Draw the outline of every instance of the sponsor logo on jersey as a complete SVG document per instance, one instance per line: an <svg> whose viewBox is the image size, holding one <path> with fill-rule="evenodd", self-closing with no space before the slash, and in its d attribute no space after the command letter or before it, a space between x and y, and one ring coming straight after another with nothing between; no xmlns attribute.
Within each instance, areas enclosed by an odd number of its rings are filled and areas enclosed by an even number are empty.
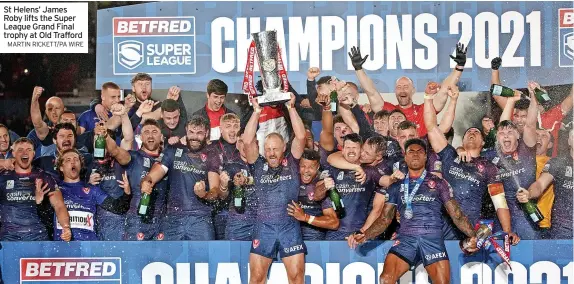
<svg viewBox="0 0 574 284"><path fill-rule="evenodd" d="M84 229L92 231L94 231L94 217L92 213L84 211L69 211L70 221L70 225L72 229ZM62 228L59 222L57 224L57 229L61 230Z"/></svg>
<svg viewBox="0 0 574 284"><path fill-rule="evenodd" d="M441 252L439 253L429 254L425 255L425 259L428 261L441 258L445 258L446 256L446 252Z"/></svg>
<svg viewBox="0 0 574 284"><path fill-rule="evenodd" d="M6 184L6 189L13 189L14 187L14 180L8 180Z"/></svg>
<svg viewBox="0 0 574 284"><path fill-rule="evenodd" d="M303 246L302 244L300 245L296 245L288 248L284 248L284 252L286 253L289 253L301 251L303 250Z"/></svg>
<svg viewBox="0 0 574 284"><path fill-rule="evenodd" d="M91 258L92 257L69 258L57 258L52 257L48 258L20 258L20 282L26 281L60 283L67 283L64 281L88 281L93 282L106 281L106 283L121 283L121 258L113 257Z"/></svg>

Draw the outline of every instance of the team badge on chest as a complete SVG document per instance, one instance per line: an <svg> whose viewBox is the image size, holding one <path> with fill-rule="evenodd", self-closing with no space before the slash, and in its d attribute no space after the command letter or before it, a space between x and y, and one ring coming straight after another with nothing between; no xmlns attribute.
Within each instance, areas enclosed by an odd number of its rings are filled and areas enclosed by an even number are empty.
<svg viewBox="0 0 574 284"><path fill-rule="evenodd" d="M6 189L13 189L14 187L14 180L8 180L6 185Z"/></svg>
<svg viewBox="0 0 574 284"><path fill-rule="evenodd" d="M288 165L288 162L286 158L285 157L282 161L282 166L284 166L284 167Z"/></svg>
<svg viewBox="0 0 574 284"><path fill-rule="evenodd" d="M429 180L427 184L430 190L433 191L434 191L436 186L436 182L432 180Z"/></svg>
<svg viewBox="0 0 574 284"><path fill-rule="evenodd" d="M479 173L483 173L485 169L485 166L482 164L477 164L477 169Z"/></svg>
<svg viewBox="0 0 574 284"><path fill-rule="evenodd" d="M85 187L82 189L85 194L89 194L90 190L90 188L89 187Z"/></svg>
<svg viewBox="0 0 574 284"><path fill-rule="evenodd" d="M205 162L207 158L207 155L203 153L199 155L201 156L200 157L203 163L204 162Z"/></svg>

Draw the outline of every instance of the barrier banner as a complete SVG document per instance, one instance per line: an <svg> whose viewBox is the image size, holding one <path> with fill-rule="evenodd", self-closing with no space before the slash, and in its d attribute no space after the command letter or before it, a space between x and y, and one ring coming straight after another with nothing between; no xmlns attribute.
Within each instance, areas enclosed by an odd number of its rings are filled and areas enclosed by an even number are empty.
<svg viewBox="0 0 574 284"><path fill-rule="evenodd" d="M200 242L156 242L3 242L0 252L0 264L4 283L88 283L201 284L205 283L226 284L248 283L248 262L251 243L222 241ZM518 246L512 246L511 271L495 253L482 252L469 257L463 255L456 241L447 241L447 247L451 270L451 283L527 283L568 284L574 281L573 247L572 240L541 240L537 241L521 241ZM370 242L354 250L349 249L345 242L306 242L308 251L306 258L306 283L313 284L373 284L377 283L387 253L394 241L381 242ZM431 283L422 265L401 277L400 284L421 283ZM274 263L270 270L268 283L279 284L288 283L283 263ZM420 256L430 260L438 255Z"/></svg>
<svg viewBox="0 0 574 284"><path fill-rule="evenodd" d="M147 72L153 76L154 88L166 89L176 84L186 90L203 91L209 79L218 78L228 83L230 93L242 93L242 75L245 69L251 34L265 30L277 30L283 59L292 85L301 93L305 92L306 72L309 67L319 67L323 75L331 75L346 81L357 81L354 70L347 54L353 46L359 46L363 55L370 54L363 67L373 79L380 92L393 92L396 78L405 75L413 79L418 90L423 90L428 80L443 80L456 64L448 57L455 52L455 45L460 42L468 46L468 58L461 82L462 91L482 91L490 89L491 58L502 57L502 83L513 88L525 87L527 80L537 81L542 85L571 84L574 61L574 11L572 2L428 2L197 2L156 2L99 10L97 28L97 58L96 89L107 81L113 81L130 90L130 79L136 72Z"/></svg>

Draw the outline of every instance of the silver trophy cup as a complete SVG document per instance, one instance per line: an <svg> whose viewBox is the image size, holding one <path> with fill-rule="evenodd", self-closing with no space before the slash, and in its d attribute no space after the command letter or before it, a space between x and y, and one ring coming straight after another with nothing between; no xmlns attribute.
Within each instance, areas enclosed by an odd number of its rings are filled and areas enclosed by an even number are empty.
<svg viewBox="0 0 574 284"><path fill-rule="evenodd" d="M260 106L281 104L290 100L290 97L289 93L283 92L281 86L281 79L278 73L278 67L279 63L278 58L278 51L277 34L275 30L271 31L264 31L252 34L253 40L254 40L257 52L257 58L259 62L263 88L263 95L256 97Z"/></svg>

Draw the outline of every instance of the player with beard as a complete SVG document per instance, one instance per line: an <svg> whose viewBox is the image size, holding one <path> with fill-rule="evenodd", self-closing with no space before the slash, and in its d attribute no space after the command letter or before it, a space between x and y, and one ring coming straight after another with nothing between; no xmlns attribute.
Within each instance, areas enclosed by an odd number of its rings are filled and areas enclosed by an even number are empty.
<svg viewBox="0 0 574 284"><path fill-rule="evenodd" d="M442 130L437 124L437 118L432 101L434 96L425 96L425 115L424 119L428 133L428 138L433 149L440 157L443 167L442 175L452 186L454 198L460 205L462 211L472 224L476 224L482 217L482 206L486 196L490 196L501 224L504 231L509 234L514 245L518 243L520 239L512 230L511 219L504 193L503 185L499 179L497 167L480 155L484 142L481 130L477 128L468 128L463 137L463 147L469 154L471 158L465 161L461 161L454 147L449 144ZM456 225L446 219L443 229L445 239L463 239L466 234L456 229ZM454 119L454 108L452 115L446 116L441 121L450 124Z"/></svg>
<svg viewBox="0 0 574 284"><path fill-rule="evenodd" d="M521 238L530 240L539 238L540 231L537 225L530 221L530 218L525 214L516 198L516 194L519 189L529 187L536 179L536 134L537 112L537 102L532 91L530 95L531 100L523 133L521 139L517 127L510 119L515 102L520 100L521 94L519 91L515 91L515 96L508 99L500 119L497 131L497 147L493 157L488 159L498 167L498 178L503 182L505 194L512 219L512 228ZM495 230L500 228L500 224L495 221ZM489 156L488 152L482 152L485 157Z"/></svg>
<svg viewBox="0 0 574 284"><path fill-rule="evenodd" d="M60 188L69 213L73 239L77 241L91 241L98 240L95 230L94 217L97 213L98 206L117 214L123 214L128 210L131 197L131 192L127 176L123 175L122 181L118 181L123 189L124 193L117 199L112 198L97 186L93 185L89 185L81 181L80 174L84 167L82 155L75 149L64 150L58 158L56 166L62 178ZM55 228L55 236L60 236L62 229L58 224Z"/></svg>
<svg viewBox="0 0 574 284"><path fill-rule="evenodd" d="M262 110L256 100L252 100L254 110L245 130L243 137L246 156L252 174L255 178L255 197L258 202L258 207L250 258L250 283L266 283L268 270L274 258L278 252L286 268L289 283L304 283L305 257L306 248L303 241L299 222L294 218L288 215L286 210L289 204L298 199L299 188L300 184L299 161L303 153L305 145L305 130L304 125L295 108L295 95L290 92L291 100L286 103L295 137L291 144L291 150L289 155L285 155L286 144L281 135L277 133L271 133L265 138L264 145L265 157L260 156L257 146L256 134Z"/></svg>
<svg viewBox="0 0 574 284"><path fill-rule="evenodd" d="M572 240L573 236L573 219L572 213L573 209L572 201L574 188L573 177L574 141L574 130L570 130L569 134L568 143L570 147L570 155L566 155L549 160L539 178L526 191L523 187L518 191L516 196L519 202L526 203L530 199L536 199L540 197L544 191L550 184L554 183L554 193L556 197L555 201L552 207L552 225L548 233L549 239L557 239Z"/></svg>
<svg viewBox="0 0 574 284"><path fill-rule="evenodd" d="M75 149L76 143L76 129L71 123L60 123L55 126L52 132L53 142L56 146L56 150L53 155L40 157L34 160L33 164L51 175L59 182L61 177L56 166L57 158L66 150ZM90 179L90 173L92 172L93 164L93 159L91 154L83 152L80 152L84 160L83 164L86 168L81 169L81 177L86 181ZM93 183L93 180L89 181Z"/></svg>
<svg viewBox="0 0 574 284"><path fill-rule="evenodd" d="M53 134L50 128L46 124L44 127L36 129L38 133L45 130L49 133L45 135L39 135L38 138L42 140L41 143L42 143L41 152L40 156L48 156L53 155L56 151L56 146L53 142ZM93 131L86 131L80 135L76 135L76 144L78 149L85 152L92 153L93 151L93 141L94 135ZM57 123L71 123L77 130L77 122L76 115L73 111L69 110L65 110L60 116Z"/></svg>
<svg viewBox="0 0 574 284"><path fill-rule="evenodd" d="M152 99L152 77L146 73L137 73L131 80L132 90L132 94L125 97L125 105L128 110L128 116L132 119L137 119L137 121L132 121L132 126L135 127L139 124L139 121L143 121L147 119L160 119L161 115L160 111L160 107L157 102ZM91 102L90 109L96 113L98 118L103 121L107 121L110 117L108 112L107 112L100 99L96 99ZM139 113L137 117L134 116L142 103L147 102L145 101L151 100L154 104L153 110L145 114ZM174 88L174 85L170 90Z"/></svg>
<svg viewBox="0 0 574 284"><path fill-rule="evenodd" d="M408 172L404 183L394 183L389 190L389 200L384 206L382 218L378 218L374 224L363 234L354 234L349 242L352 248L384 232L395 217L397 209L401 216L401 225L399 229L397 238L386 257L383 271L380 277L380 283L388 284L395 283L405 273L422 262L431 279L432 283L450 283L450 266L441 228L444 221L443 208L447 211L449 216L461 231L465 233L471 246L469 251L476 252L476 233L453 196L446 181L434 175L428 174L425 168L427 147L424 141L417 139L412 139L406 142L405 160L408 167Z"/></svg>
<svg viewBox="0 0 574 284"><path fill-rule="evenodd" d="M357 171L340 169L330 166L327 168L331 177L335 180L335 185L341 196L342 202L345 206L345 216L340 219L340 228L336 231L328 231L326 235L326 240L343 240L349 235L359 230L363 232L380 216L385 200L385 192L380 190L374 190L381 182L381 174L373 167L364 168L364 172L360 169L362 141L358 134L349 134L344 137L344 141L342 153L344 160L348 163L355 165ZM364 182L357 180L360 175L364 175ZM369 203L373 204L372 210L369 211ZM382 158L383 148L379 153Z"/></svg>
<svg viewBox="0 0 574 284"><path fill-rule="evenodd" d="M386 152L387 140L381 136L373 136L365 141L361 149L360 164L348 162L340 152L330 155L328 159L329 164L339 169L354 171L356 172L356 181L362 183L366 180L365 168L376 171L379 176L389 175L391 163L383 157ZM376 185L377 187L376 192L380 194L372 194L370 199L368 202L367 212L371 212L375 206L376 203L381 209L387 199L388 201L388 194L386 191L386 187L383 187L379 184L385 182L384 178L380 178ZM382 239L388 239L394 232L394 228L399 224L395 221L391 229L386 231L384 235L381 236ZM326 190L320 191L316 191L315 195L317 199L325 198Z"/></svg>
<svg viewBox="0 0 574 284"><path fill-rule="evenodd" d="M51 228L46 227L50 222L54 211L61 227L66 228L62 233L61 239L69 241L71 237L69 218L64 201L54 179L43 171L31 165L34 155L34 144L29 138L20 138L14 142L14 170L2 172L0 176L0 219L2 223L0 230L0 241L46 241L50 239Z"/></svg>
<svg viewBox="0 0 574 284"><path fill-rule="evenodd" d="M212 148L213 152L220 160L222 164L222 172L227 173L220 176L220 186L222 190L229 190L229 178L234 176L238 170L234 164L243 164L239 150L236 144L240 127L240 119L235 113L228 113L221 116L219 126L221 134L217 142L213 141L210 147ZM216 239L221 240L225 239L226 226L228 222L228 210L230 200L228 195L228 198L221 200L216 200L214 206L213 214ZM221 181L223 177L223 184Z"/></svg>
<svg viewBox="0 0 574 284"><path fill-rule="evenodd" d="M326 177L321 181L319 174L320 163L319 165L320 156L318 152L310 150L305 150L299 163L299 169L301 182L298 203L294 201L288 205L288 214L301 222L301 229L304 240L311 240L316 241L325 239L326 230L337 230L339 227L339 220L329 198L317 199L313 196L315 191L326 191L326 188L333 188L335 184L332 178Z"/></svg>
<svg viewBox="0 0 574 284"><path fill-rule="evenodd" d="M339 104L341 106L338 110L345 123L349 126L354 133L359 133L364 140L376 135L380 135L386 139L386 152L384 156L384 159L393 163L403 158L397 140L392 137L388 136L389 128L389 118L390 112L386 111L379 111L374 116L374 128L372 127L370 122L365 113L357 102L358 96L358 89L356 85L352 83L348 83L338 94Z"/></svg>
<svg viewBox="0 0 574 284"><path fill-rule="evenodd" d="M130 121L134 130L137 130L140 135L140 124L147 119L155 119L156 114L154 110L156 106L160 106L160 119L157 119L160 124L164 137L169 145L181 144L185 146L185 126L187 122L187 112L181 96L181 89L176 86L172 86L168 91L166 99L159 105L159 101L154 101L150 99L142 102L137 101L138 108L132 107L133 114L130 117ZM126 104L129 99L134 100L131 95L126 98ZM137 141L138 145L141 146L141 136ZM151 108L146 104L152 104Z"/></svg>
<svg viewBox="0 0 574 284"><path fill-rule="evenodd" d="M208 202L218 198L225 199L228 193L221 191L219 172L221 161L206 145L208 137L209 123L204 117L195 115L191 118L186 126L187 146L183 148L175 147L168 147L163 150L160 163L156 163L145 177L141 181L142 192L149 192L167 173L169 182L169 191L167 197L167 206L166 217L162 223L162 231L165 235L165 240L213 240L215 237L212 219L212 209Z"/></svg>
<svg viewBox="0 0 574 284"><path fill-rule="evenodd" d="M359 48L353 47L349 53L350 58L360 83L368 97L370 103L373 110L387 110L391 111L399 108L405 115L407 120L411 121L417 124L417 129L420 137L426 135L426 131L423 120L423 105L417 105L412 103L412 97L416 91L413 81L407 77L401 77L396 81L395 88L395 92L398 106L385 101L377 90L373 82L366 74L362 67L366 60L368 55L363 58ZM456 85L464 69L463 69L466 62L466 49L459 43L456 48L456 57L450 56L457 64L455 68L443 82L443 85ZM439 92L434 100L435 108L439 113L444 107L447 100L446 90Z"/></svg>
<svg viewBox="0 0 574 284"><path fill-rule="evenodd" d="M229 206L227 223L225 227L225 239L232 240L252 241L253 228L257 214L257 200L255 197L254 178L251 174L247 161L244 143L243 141L244 135L241 130L235 144L240 160L234 159L224 164L222 176L233 177L232 181L229 185L229 190L232 198L237 188L242 187L244 190L245 207L243 212L237 211L233 202L228 202ZM227 127L222 126L222 137L226 137ZM225 181L220 184L224 185Z"/></svg>
<svg viewBox="0 0 574 284"><path fill-rule="evenodd" d="M538 179L542 173L545 166L550 159L548 154L553 148L553 137L549 131L544 129L537 129L536 156L536 162L537 166L536 171L536 179ZM554 185L550 184L543 192L538 199L537 204L540 211L545 218L538 223L540 228L547 229L551 227L551 213L555 197L554 190ZM545 234L546 230L541 233ZM545 239L545 236L541 237Z"/></svg>
<svg viewBox="0 0 574 284"><path fill-rule="evenodd" d="M160 230L160 224L165 212L165 205L167 190L167 176L159 182L149 191L143 192L140 186L140 180L147 175L155 161L158 161L161 151L161 144L163 139L159 122L149 119L142 124L141 132L142 146L138 151L127 151L118 146L114 143L109 143L111 139L108 136L106 145L107 151L120 165L124 166L130 184L132 188L132 198L129 211L126 214L124 240L162 240L164 235ZM148 213L143 217L138 215L139 205L142 195L142 193L149 194L151 199Z"/></svg>

